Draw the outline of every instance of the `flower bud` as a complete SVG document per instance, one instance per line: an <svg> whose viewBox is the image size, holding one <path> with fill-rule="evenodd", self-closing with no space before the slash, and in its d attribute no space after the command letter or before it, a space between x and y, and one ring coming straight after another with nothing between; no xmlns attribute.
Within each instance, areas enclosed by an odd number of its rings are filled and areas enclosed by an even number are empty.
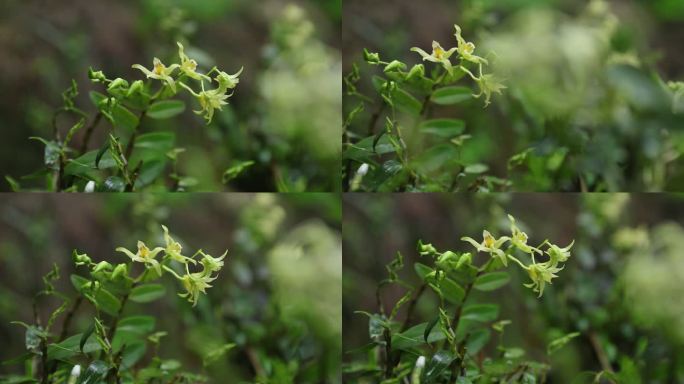
<svg viewBox="0 0 684 384"><path fill-rule="evenodd" d="M421 240L419 240L418 245L418 251L421 256L436 255L438 252L434 247L432 244L423 244Z"/></svg>
<svg viewBox="0 0 684 384"><path fill-rule="evenodd" d="M75 249L72 255L72 258L74 262L77 266L88 265L92 263L92 261L90 257L86 254L78 254L76 250Z"/></svg>
<svg viewBox="0 0 684 384"><path fill-rule="evenodd" d="M384 72L393 72L402 70L406 68L406 64L403 63L397 60L395 60L391 62L384 68Z"/></svg>
<svg viewBox="0 0 684 384"><path fill-rule="evenodd" d="M106 261L101 261L93 268L92 273L95 274L96 274L103 271L110 270L112 269L112 265Z"/></svg>
<svg viewBox="0 0 684 384"><path fill-rule="evenodd" d="M364 60L370 64L379 64L380 60L380 58L378 53L372 53L365 49L364 50Z"/></svg>
<svg viewBox="0 0 684 384"><path fill-rule="evenodd" d="M412 67L408 74L406 79L409 80L415 79L424 77L425 73L425 68L423 64L417 64Z"/></svg>
<svg viewBox="0 0 684 384"><path fill-rule="evenodd" d="M106 77L102 71L94 71L91 66L88 71L88 76L90 80L96 83L103 82L107 81Z"/></svg>
<svg viewBox="0 0 684 384"><path fill-rule="evenodd" d="M120 277L125 277L128 275L127 272L127 268L126 264L118 264L114 269L111 276L112 279L116 279Z"/></svg>

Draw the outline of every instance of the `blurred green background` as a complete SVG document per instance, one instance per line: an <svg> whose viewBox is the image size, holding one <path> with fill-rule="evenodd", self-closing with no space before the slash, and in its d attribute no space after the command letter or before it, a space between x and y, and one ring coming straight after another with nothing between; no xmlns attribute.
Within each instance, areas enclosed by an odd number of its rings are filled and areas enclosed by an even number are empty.
<svg viewBox="0 0 684 384"><path fill-rule="evenodd" d="M92 90L103 91L87 79L87 71L90 66L113 77L140 79L142 74L130 66L137 63L150 67L154 55L163 59L176 55L176 41L184 41L188 52L204 68L216 65L228 73L234 73L244 66L239 86L227 106L207 128L201 118L189 110L198 109L194 100L186 99L188 107L182 118L159 122L148 120L143 123L143 131L170 130L177 134L176 142L188 150L179 159L180 171L199 180L193 190L212 191L225 189L256 192L280 190L339 191L341 72L340 40L341 0L205 0L106 0L55 2L36 0L9 0L0 2L0 89L0 124L3 134L0 144L0 174L12 176L28 187L36 180L19 178L41 169L44 148L38 142L29 140L30 136L50 137L52 112L61 105L61 94L75 79L80 85L79 107L93 111L87 93ZM221 174L235 162L252 160L257 163L227 187L221 185ZM100 124L90 145L96 149L106 136L108 124ZM3 181L0 191L10 187Z"/></svg>
<svg viewBox="0 0 684 384"><path fill-rule="evenodd" d="M341 205L339 195L323 194L289 195L259 194L141 194L121 196L93 195L82 196L25 194L0 194L0 361L24 354L24 331L9 321L32 321L31 299L42 287L41 277L56 263L60 269L62 278L55 288L70 295L75 293L68 276L76 271L70 255L74 249L87 253L95 261L125 262L127 257L113 250L120 245L133 250L138 239L153 244L163 243L160 224L166 224L173 235L189 252L200 248L216 257L228 249L224 268L195 308L175 295L183 290L174 279L161 279L168 290L164 299L146 304L132 304L125 309L126 314L142 314L156 316L158 330L169 332L161 341L160 357L179 360L188 371L208 374L214 383L235 382L253 382L257 372L273 380L267 382L339 383L341 351ZM202 355L226 342L238 344L223 359L203 370ZM71 328L73 333L83 332L92 321L92 306L80 306ZM19 373L23 367L0 364L0 373ZM39 310L44 320L57 304L48 301Z"/></svg>
<svg viewBox="0 0 684 384"><path fill-rule="evenodd" d="M353 311L377 312L375 294L377 284L388 275L385 267L400 251L405 257L405 267L400 277L416 285L421 281L412 266L421 259L416 250L417 240L432 244L440 251L473 251L469 244L460 240L463 235L479 239L484 228L497 237L510 234L506 213L512 214L535 246L546 239L563 246L575 240L571 258L541 298L523 285L529 278L517 268L508 268L513 276L508 286L493 292L478 292L471 299L476 303L479 297L500 306L500 318L514 321L505 330L504 345L524 348L528 359L549 363L552 368L548 382L566 383L583 371L598 371L608 368L625 373L632 383L674 383L684 381L684 310L680 300L684 294L684 255L681 251L684 240L684 199L679 195L627 194L431 194L380 196L348 195L344 196L343 247L343 349L348 352L368 343L368 318ZM427 294L418 303L414 322L418 323L434 319L439 301L435 294ZM549 358L546 353L547 342L571 332L582 332L580 336ZM389 308L406 292L396 284L384 289L383 300ZM486 348L485 356L495 353L496 342L493 338ZM485 253L473 256L473 262L479 265L489 257ZM363 360L363 354L345 354L345 361L350 362L356 357ZM405 305L397 318L403 322Z"/></svg>
<svg viewBox="0 0 684 384"><path fill-rule="evenodd" d="M473 135L458 152L463 164L483 163L489 166L490 175L512 181L511 191L684 191L684 166L682 162L684 107L664 83L684 80L684 54L681 48L684 37L684 2L677 0L516 0L512 1L472 0L377 1L347 0L343 10L342 48L344 73L349 73L354 63L359 63L363 80L360 88L364 94L374 96L370 78L383 72L363 63L363 48L379 53L384 61L401 60L410 67L421 62L418 54L409 51L411 47L421 47L429 52L432 40L440 42L446 49L456 45L453 24L462 26L464 39L476 43L476 53L489 59L492 66L487 70L502 79L507 88L484 110L481 98L450 106L435 106L432 118L459 118L466 122L466 134ZM414 154L427 148L428 140L420 135L413 119L399 116L409 149ZM349 130L354 134L366 135L370 112L356 119ZM509 169L508 158L531 148L523 165ZM356 98L344 97L345 116L360 103ZM478 86L468 81L466 85L476 90Z"/></svg>

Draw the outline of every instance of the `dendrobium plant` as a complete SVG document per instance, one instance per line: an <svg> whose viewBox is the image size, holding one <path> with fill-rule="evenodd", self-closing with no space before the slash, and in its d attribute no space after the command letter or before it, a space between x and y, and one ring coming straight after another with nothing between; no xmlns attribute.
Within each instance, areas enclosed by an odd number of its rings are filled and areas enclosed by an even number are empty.
<svg viewBox="0 0 684 384"><path fill-rule="evenodd" d="M212 287L209 283L213 281L217 278L217 274L224 265L223 259L227 256L227 251L221 256L215 258L199 249L192 257L187 257L181 254L182 250L182 246L169 235L169 231L166 226L162 225L166 247L156 247L151 250L141 241L138 241L138 250L136 254L123 247L118 247L116 250L125 254L133 261L143 263L146 268L152 268L160 277L162 274L162 269L170 273L181 282L187 293L178 294L180 297L187 298L193 305L196 305L200 293L206 293L206 289ZM168 264L167 260L172 260L184 265L185 269L185 273L182 277L172 268ZM200 262L203 267L203 271L191 273L189 268L189 264L197 264L195 257L201 256ZM155 259L160 252L164 253L160 262Z"/></svg>
<svg viewBox="0 0 684 384"><path fill-rule="evenodd" d="M165 382L192 383L207 382L203 376L182 370L179 362L173 359L163 360L157 353L161 338L167 332L155 330L155 317L141 315L125 316L128 303L148 303L161 298L166 294L165 285L156 283L167 272L178 280L185 291L178 295L195 305L217 277L224 264L225 253L219 257L213 257L200 250L190 257L183 256L181 243L172 238L167 227L162 224L164 245L150 247L142 241L138 241L136 253L120 246L116 250L128 256L130 262L114 264L104 260L96 262L87 254L74 251L71 257L79 272L85 270L85 275L77 273L71 275L70 280L79 295L72 297L56 290L54 282L59 278L59 270L56 265L43 279L45 288L34 297L34 309L39 297L50 296L63 303L50 316L48 321L41 321L36 312L34 323L14 322L26 328L28 353L22 357L30 368L26 376L10 382L61 383L73 384ZM93 307L89 330L69 336L72 319L80 307L89 304ZM227 352L235 344L224 344L204 356L204 366ZM54 321L63 314L62 332L53 332ZM190 265L198 262L202 264L202 270L196 272L190 271ZM149 353L148 346L154 347L154 353ZM82 373L81 367L87 361Z"/></svg>
<svg viewBox="0 0 684 384"><path fill-rule="evenodd" d="M183 90L187 90L200 106L194 112L204 118L207 124L212 123L216 110L222 110L238 85L242 68L234 74L228 74L215 66L205 73L200 72L198 62L187 55L184 45L178 42L178 62L167 64L157 57L153 57L151 69L136 63L131 67L142 72L146 80L129 81L120 77L111 79L102 71L89 68L88 77L94 83L104 86L105 92L90 91L90 99L96 109L93 117L77 106L78 84L73 80L71 87L62 94L63 106L53 114L53 137L48 139L39 137L32 138L45 145L44 158L46 184L51 191L84 191L131 192L154 186L182 192L199 183L195 177L179 175L177 164L179 155L185 149L175 147L176 134L168 130L144 133L145 121L169 119L184 112L186 108L185 102L176 96ZM69 114L77 118L77 122L63 134L63 128L58 126L60 114ZM105 142L92 148L90 143L97 128L106 129ZM137 253L131 253L137 258L142 258L154 265L153 257L146 256L144 243ZM8 176L7 180L16 192L22 188L19 182ZM241 170L230 167L227 171L238 174ZM78 137L82 140L79 146L73 144Z"/></svg>
<svg viewBox="0 0 684 384"><path fill-rule="evenodd" d="M473 295L474 291L489 292L502 288L511 281L511 276L505 269L511 260L525 271L532 282L525 285L541 296L545 289L563 268L560 264L568 260L573 243L563 248L546 240L538 247L528 246L528 235L518 227L514 218L509 215L511 233L500 237L485 229L481 243L469 237L461 238L479 252L489 254L489 258L481 260L469 252L440 251L431 244L419 241L417 249L421 259L412 266L419 279L411 281L403 277L404 257L400 252L386 267L389 275L379 283L376 291L377 311L365 309L355 312L368 317L370 343L347 353L359 355L359 359L346 367L351 383L368 383L372 382L418 384L543 382L550 368L547 364L531 360L522 349L506 345L503 335L504 327L511 324L511 320L499 318L499 304L485 302L487 295ZM550 341L547 351L555 351L580 333L574 332ZM545 246L549 260L542 262L535 260L544 254L538 249ZM384 289L390 287L394 305L389 301ZM427 295L433 296L430 301L422 299Z"/></svg>
<svg viewBox="0 0 684 384"><path fill-rule="evenodd" d="M502 262L503 266L507 266L506 258L512 260L527 272L532 282L524 285L542 296L546 283L551 284L552 279L558 277L556 274L564 268L558 265L567 261L570 256L570 250L574 244L574 241L564 248L545 240L540 247L545 245L549 248L544 252L548 255L549 260L545 262L536 262L534 254L544 254L538 247L533 247L527 244L528 239L528 235L519 229L513 216L508 215L511 225L511 237L503 236L496 240L486 229L483 233L484 239L482 243L478 243L473 239L469 237L463 237L462 240L471 244L480 252L488 253ZM531 262L528 266L512 254L515 249L527 254L531 257ZM508 241L510 246L504 251L500 248Z"/></svg>
<svg viewBox="0 0 684 384"><path fill-rule="evenodd" d="M229 104L226 100L232 96L232 93L228 94L227 91L236 87L239 82L239 75L243 72L243 67L237 73L230 75L214 67L207 74L203 74L197 71L198 64L197 61L188 57L182 44L177 41L178 49L178 53L181 63L179 64L175 63L167 67L158 58L154 58L153 63L153 69L149 70L139 64L134 64L132 67L140 70L149 78L163 81L171 90L174 94L177 92L176 81L193 96L195 97L200 105L201 109L193 112L199 115L204 115L208 125L212 121L215 110L222 110L222 106ZM212 79L207 75L217 71L218 73L214 80L219 84L216 89L205 91L204 81L211 83ZM183 75L200 82L201 92L194 91L192 87L182 81ZM179 69L180 75L174 79L173 74L176 69Z"/></svg>

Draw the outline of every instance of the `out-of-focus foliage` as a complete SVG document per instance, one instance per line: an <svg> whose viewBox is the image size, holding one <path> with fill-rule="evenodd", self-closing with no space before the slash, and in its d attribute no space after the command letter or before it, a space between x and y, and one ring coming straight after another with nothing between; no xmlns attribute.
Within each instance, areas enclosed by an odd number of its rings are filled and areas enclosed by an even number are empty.
<svg viewBox="0 0 684 384"><path fill-rule="evenodd" d="M16 320L32 323L34 318L30 297L42 287L41 277L55 262L65 277L74 272L70 251L77 243L79 251L89 254L95 262L107 261L114 265L128 260L127 256L112 251L114 246L142 239L150 246L165 243L158 223L167 223L174 237L187 252L204 244L206 254L219 255L221 249L230 249L221 272L194 307L173 293L183 291L183 285L172 278L159 280L157 290L167 293L150 302L128 301L121 316L142 315L156 322L155 332L166 332L165 336L152 334L146 349L136 350L136 364L129 367L139 375L154 375L160 370L169 373L169 381L180 368L196 374L188 382L195 382L204 376L211 382L224 382L227 377L236 382L279 383L290 382L313 383L324 382L339 383L341 347L339 314L341 277L340 218L339 198L333 195L315 194L305 202L296 196L254 195L201 195L187 196L141 194L134 196L87 196L78 198L39 196L5 196L0 203L0 255L3 267L0 271L0 337L3 341L0 359L22 358L0 366L0 376L12 382L8 375L40 375L39 365L25 364L25 333L8 322ZM87 332L95 312L85 301L72 317L69 334ZM76 343L75 352L67 361L83 364L82 376L97 356L95 351L82 354ZM43 324L59 303L48 300L35 308ZM59 334L64 320L63 315L55 321L49 341L55 344L65 338ZM74 292L68 278L53 283L56 290L70 295ZM72 366L62 363L56 372L68 376ZM113 317L105 311L100 317L108 327ZM128 364L123 378L129 377ZM300 250L295 255L286 249ZM296 279L292 270L301 272ZM159 338L159 348L153 348Z"/></svg>
<svg viewBox="0 0 684 384"><path fill-rule="evenodd" d="M682 23L669 25L677 14L672 5L594 0L586 2L527 0L509 2L430 0L418 10L406 2L400 2L395 11L381 17L370 8L360 15L360 4L352 0L344 17L363 20L348 23L343 32L343 44L359 51L345 51L347 73L353 73L352 63L360 61L363 47L384 57L395 58L411 66L414 61L403 52L409 46L422 46L432 39L440 41L455 21L473 36L479 53L489 60L495 73L507 88L485 111L466 98L453 105L438 108L423 118L397 117L403 124L403 137L417 160L431 156L436 170L430 177L410 179L387 185L397 168L381 144L369 149L370 169L346 155L347 189L372 190L427 190L473 190L564 191L639 191L680 190L683 171L681 164L682 89L683 61L675 39L682 34ZM445 149L437 156L427 149L432 141L424 128L427 119L455 119L462 120L467 139L452 143L450 155ZM350 140L346 153L368 140L367 123L375 118L376 109L357 110L358 101L351 94L343 102ZM359 92L370 93L372 73L360 65ZM417 18L432 21L427 25L417 20L401 19L402 12L414 12ZM668 7L673 13L661 21L659 7ZM478 164L475 183L469 164ZM354 175L369 174L365 182L354 180ZM443 136L453 129L441 126Z"/></svg>
<svg viewBox="0 0 684 384"><path fill-rule="evenodd" d="M157 189L177 189L195 191L236 190L339 191L340 125L339 121L341 56L338 51L341 4L339 0L311 1L272 0L259 2L240 0L185 1L131 0L119 1L97 0L92 2L72 4L68 7L34 1L3 3L0 19L0 47L5 53L1 66L0 85L8 92L0 100L0 122L9 129L3 138L1 174L9 177L3 188L47 189L55 185L49 181L45 184L41 173L21 177L53 161L43 148L27 140L32 136L54 138L51 121L61 93L74 79L82 86L74 103L92 117L86 121L86 128L95 121L95 109L87 99L91 87L84 86L89 67L99 69L112 78L131 79L137 71L130 68L131 63L147 63L148 58L159 57L166 63L173 55L176 41L183 42L188 56L196 59L200 68L207 69L219 64L223 68L244 68L239 89L221 110L216 110L211 125L202 128L190 110L209 105L194 97L182 97L189 106L174 120L153 120L149 114L141 122L140 133L173 135L175 146L186 149L154 167L154 172L165 171L172 176L184 175L179 183L164 179L153 186ZM105 118L93 131L92 140L84 140L87 128L74 133L73 143L89 142L86 148L96 154L113 127ZM125 147L132 133L125 131L116 133ZM60 118L59 126L68 129L77 120ZM151 172L140 172L141 177Z"/></svg>
<svg viewBox="0 0 684 384"><path fill-rule="evenodd" d="M407 266L425 261L416 253L414 239L419 238L434 245L435 249L451 249L458 253L468 250L456 234L475 233L483 227L506 230L507 222L501 219L505 211L513 214L522 230L534 229L535 237L553 239L564 245L575 239L571 257L559 277L547 285L541 299L535 299L523 285L529 276L510 271L510 282L493 293L473 291L472 300L495 302L499 308L499 319L509 319L503 338L503 345L521 347L525 358L543 362L549 366L545 382L563 382L592 383L599 374L598 382L639 383L662 383L679 382L684 379L684 369L681 312L679 304L682 256L676 250L684 230L684 206L680 197L671 195L638 195L616 194L570 195L551 194L516 195L499 194L485 196L463 195L414 195L388 198L351 195L344 198L344 288L343 293L344 351L355 351L368 343L368 318L353 312L359 310L375 313L378 309L376 297L361 292L374 292L376 286L386 275L384 265L392 260L397 250L403 254ZM438 295L424 295L415 305L412 323L429 322L437 316L440 303ZM380 294L387 311L404 296L404 289L399 286L388 286ZM382 353L369 353L366 360L357 353L344 356L349 370L358 368L360 360L377 362L381 368ZM475 357L485 368L499 343L493 336ZM407 267L405 272L397 271L398 278L412 285L420 284L420 279ZM395 317L403 322L409 304L403 304ZM474 264L485 261L488 256L481 253L472 257ZM347 378L367 383L376 381L359 379L357 370ZM426 364L433 358L428 350ZM367 362L368 373L375 366Z"/></svg>

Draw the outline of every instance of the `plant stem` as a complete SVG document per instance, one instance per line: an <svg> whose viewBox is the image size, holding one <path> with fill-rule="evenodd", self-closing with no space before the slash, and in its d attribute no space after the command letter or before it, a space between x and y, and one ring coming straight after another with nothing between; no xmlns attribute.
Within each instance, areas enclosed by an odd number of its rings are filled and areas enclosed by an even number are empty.
<svg viewBox="0 0 684 384"><path fill-rule="evenodd" d="M79 152L82 156L86 151L91 138L92 134L99 123L103 115L99 110L91 124L87 127Z"/></svg>
<svg viewBox="0 0 684 384"><path fill-rule="evenodd" d="M130 158L136 142L140 127L141 127L142 121L145 116L147 112L147 108L140 113L138 120L138 123L134 129L133 133L126 147L125 152L125 156L127 159Z"/></svg>
<svg viewBox="0 0 684 384"><path fill-rule="evenodd" d="M467 300L478 277L485 273L494 259L495 258L490 258L478 271L475 277L466 286L463 299L455 312L452 322L452 329L455 335L456 334L466 300ZM465 358L465 356L461 356L452 362L452 369L451 382L455 383L460 371L461 371ZM460 349L463 350L465 345L464 342Z"/></svg>
<svg viewBox="0 0 684 384"><path fill-rule="evenodd" d="M427 284L423 283L418 289L409 304L407 311L406 317L402 325L400 332L404 332L407 329L411 322L416 305L419 299L427 288Z"/></svg>
<svg viewBox="0 0 684 384"><path fill-rule="evenodd" d="M60 334L58 341L59 342L63 341L66 337L71 322L75 313L80 306L83 300L83 296L78 296L71 307L66 315Z"/></svg>
<svg viewBox="0 0 684 384"><path fill-rule="evenodd" d="M614 372L610 364L610 362L605 351L602 346L598 337L594 331L590 331L588 335L589 340L596 354L602 368L605 371L612 373Z"/></svg>

